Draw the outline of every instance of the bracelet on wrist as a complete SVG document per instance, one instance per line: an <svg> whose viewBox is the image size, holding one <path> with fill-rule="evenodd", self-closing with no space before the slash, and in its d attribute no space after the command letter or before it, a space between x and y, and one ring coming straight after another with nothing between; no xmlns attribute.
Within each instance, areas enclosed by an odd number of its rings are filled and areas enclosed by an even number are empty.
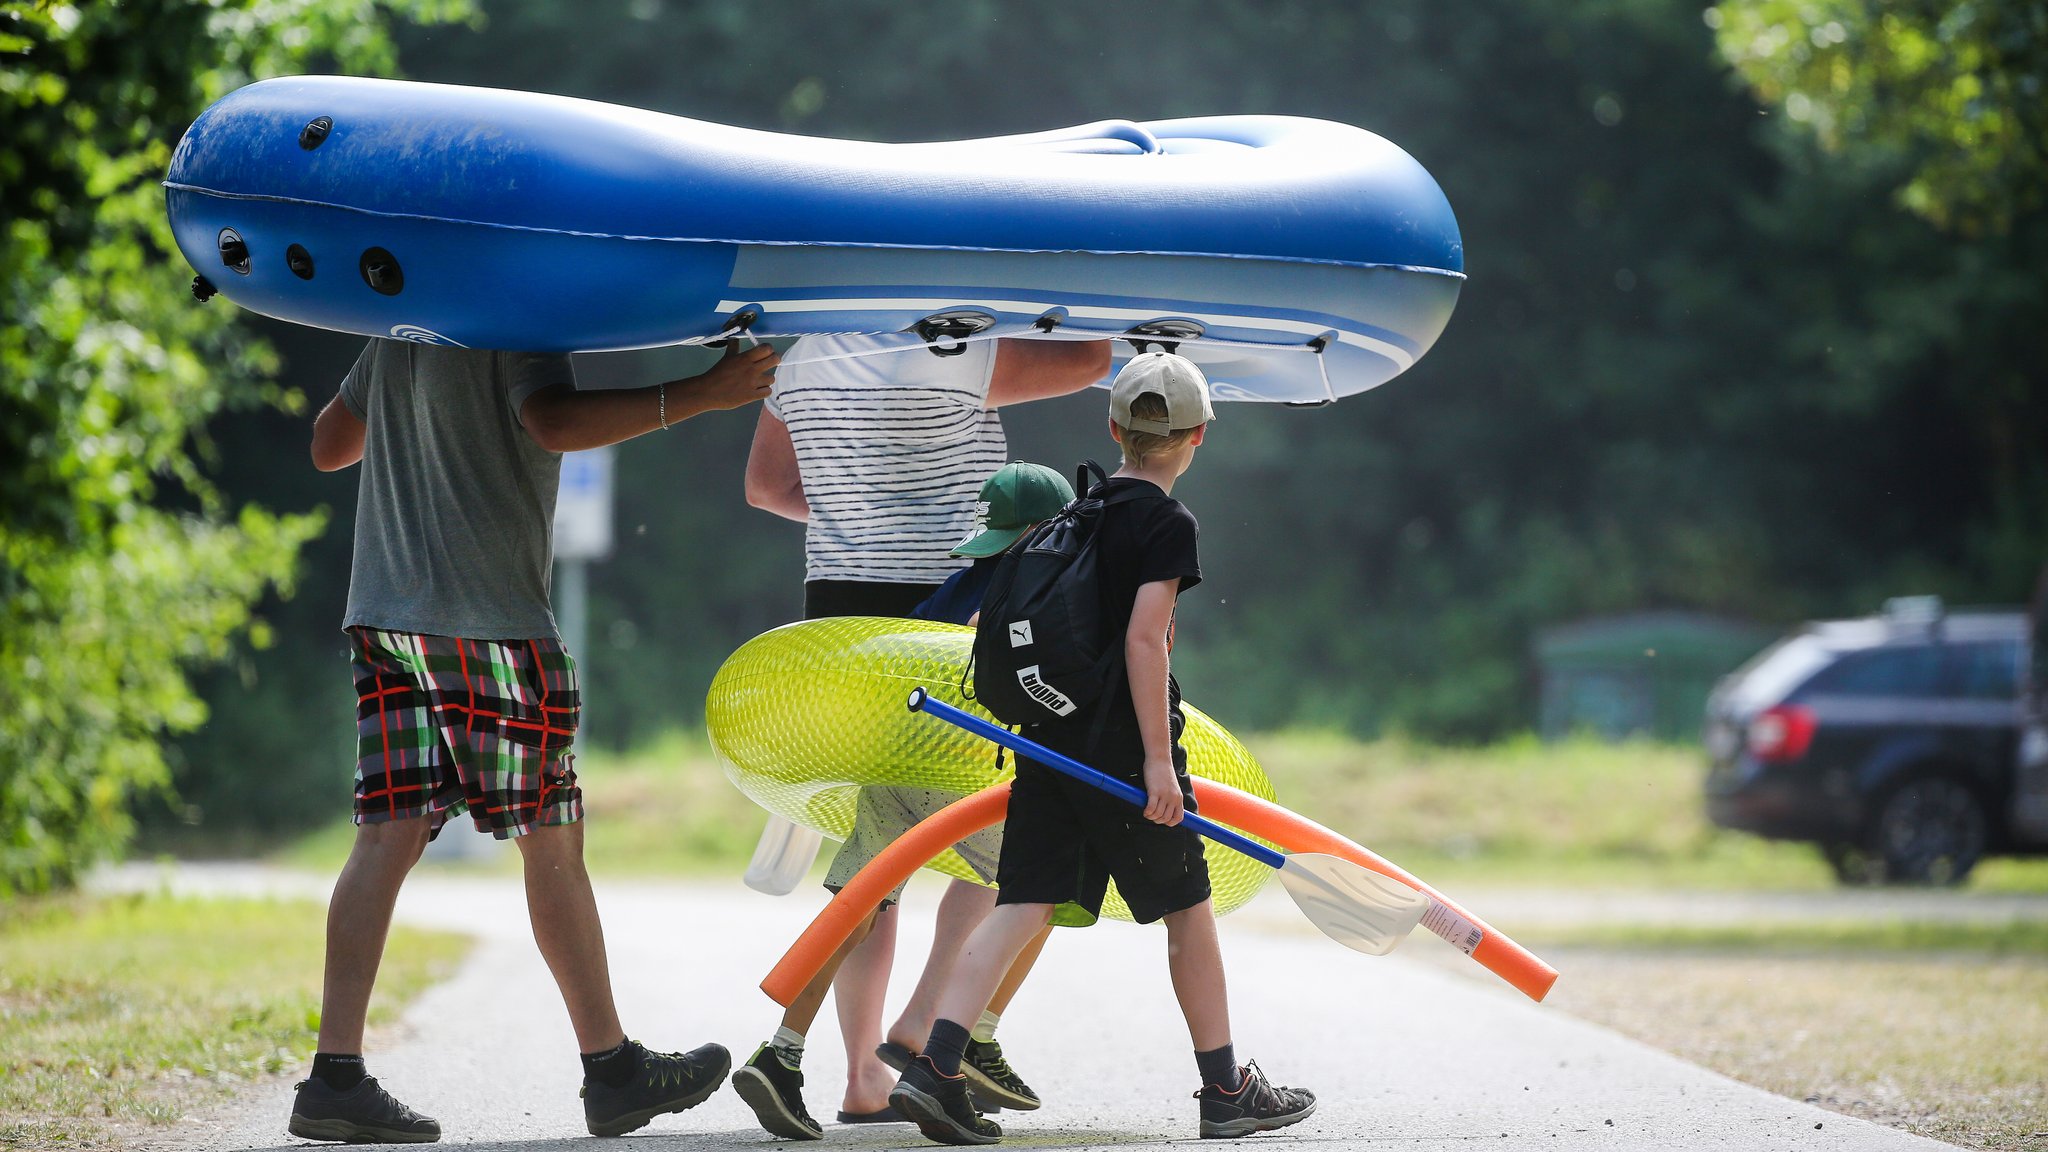
<svg viewBox="0 0 2048 1152"><path fill-rule="evenodd" d="M664 382L658 385L658 420L661 430L667 430L670 425L666 418L665 395L666 383Z"/></svg>

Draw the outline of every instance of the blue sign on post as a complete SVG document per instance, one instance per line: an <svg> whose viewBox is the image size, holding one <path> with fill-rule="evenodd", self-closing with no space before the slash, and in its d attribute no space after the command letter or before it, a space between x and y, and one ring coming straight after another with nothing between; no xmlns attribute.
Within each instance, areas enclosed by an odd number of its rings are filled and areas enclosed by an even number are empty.
<svg viewBox="0 0 2048 1152"><path fill-rule="evenodd" d="M557 561L603 559L609 555L613 546L612 507L614 448L605 447L585 451L565 453L562 459L559 489L554 520L554 551Z"/></svg>
<svg viewBox="0 0 2048 1152"><path fill-rule="evenodd" d="M605 447L563 455L553 531L557 575L553 599L562 640L572 654L580 658L587 652L587 561L606 558L613 548L612 507L614 448Z"/></svg>

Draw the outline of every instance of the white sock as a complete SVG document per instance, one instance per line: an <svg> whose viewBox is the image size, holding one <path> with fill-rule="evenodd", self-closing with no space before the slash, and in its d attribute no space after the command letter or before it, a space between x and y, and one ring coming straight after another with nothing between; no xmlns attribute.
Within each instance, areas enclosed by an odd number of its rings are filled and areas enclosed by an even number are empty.
<svg viewBox="0 0 2048 1152"><path fill-rule="evenodd" d="M970 1031L971 1038L977 1042L986 1043L992 1042L1000 1019L1000 1014L990 1011L984 1010L975 1026Z"/></svg>
<svg viewBox="0 0 2048 1152"><path fill-rule="evenodd" d="M776 1053L781 1062L792 1068L800 1066L805 1044L805 1036L785 1026L781 1026L776 1032L770 1042L770 1046Z"/></svg>

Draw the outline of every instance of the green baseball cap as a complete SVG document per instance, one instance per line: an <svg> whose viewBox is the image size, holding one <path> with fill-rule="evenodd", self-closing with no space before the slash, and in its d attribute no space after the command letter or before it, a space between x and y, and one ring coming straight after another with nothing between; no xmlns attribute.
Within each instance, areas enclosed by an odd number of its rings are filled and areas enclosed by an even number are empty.
<svg viewBox="0 0 2048 1152"><path fill-rule="evenodd" d="M1051 517L1075 497L1069 482L1056 470L1032 463L1012 462L998 469L980 489L976 531L951 551L950 555L979 558L1000 554L1018 539L1031 525Z"/></svg>

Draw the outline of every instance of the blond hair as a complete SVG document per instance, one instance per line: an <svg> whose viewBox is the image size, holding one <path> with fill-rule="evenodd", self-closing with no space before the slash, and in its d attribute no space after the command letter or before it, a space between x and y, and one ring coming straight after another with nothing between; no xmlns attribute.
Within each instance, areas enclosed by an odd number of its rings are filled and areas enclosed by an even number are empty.
<svg viewBox="0 0 2048 1152"><path fill-rule="evenodd" d="M1162 434L1139 431L1119 424L1121 449L1125 464L1135 468L1142 468L1156 455L1178 449L1194 436L1195 427ZM1164 397L1156 393L1147 392L1134 397L1129 406L1132 419L1149 420L1165 420L1168 416L1168 406Z"/></svg>

